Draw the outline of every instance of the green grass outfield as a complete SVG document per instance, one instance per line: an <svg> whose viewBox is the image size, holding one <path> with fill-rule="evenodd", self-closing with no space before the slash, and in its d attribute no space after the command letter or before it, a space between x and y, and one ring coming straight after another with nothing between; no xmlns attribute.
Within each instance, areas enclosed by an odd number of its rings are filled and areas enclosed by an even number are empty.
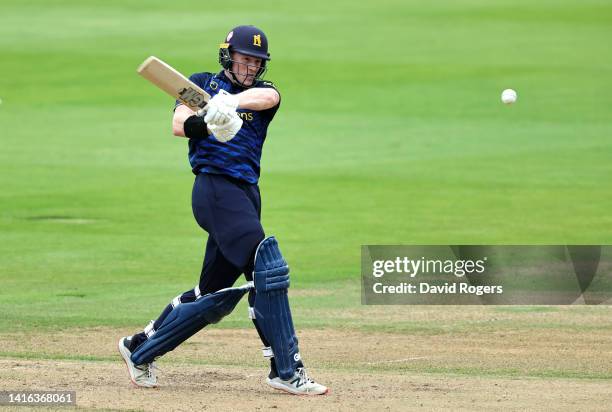
<svg viewBox="0 0 612 412"><path fill-rule="evenodd" d="M324 314L359 308L359 256L361 244L522 244L611 243L612 178L612 57L608 43L612 35L612 5L605 1L339 1L267 2L233 1L212 7L206 2L131 1L52 1L2 0L0 10L0 330L86 326L143 326L176 294L193 286L199 275L205 237L192 218L190 203L192 177L186 156L186 141L170 136L172 100L136 75L135 69L147 55L158 55L185 73L217 69L216 48L229 28L246 22L261 26L269 35L272 58L268 78L276 82L284 100L269 133L262 164L263 223L268 233L277 235L291 265L295 289L330 289L332 294L296 294L293 303L302 326L375 327L375 320L345 320ZM499 103L500 90L510 87L519 91L519 102L510 108ZM221 324L228 328L249 324L242 309ZM397 324L407 332L434 325Z"/></svg>

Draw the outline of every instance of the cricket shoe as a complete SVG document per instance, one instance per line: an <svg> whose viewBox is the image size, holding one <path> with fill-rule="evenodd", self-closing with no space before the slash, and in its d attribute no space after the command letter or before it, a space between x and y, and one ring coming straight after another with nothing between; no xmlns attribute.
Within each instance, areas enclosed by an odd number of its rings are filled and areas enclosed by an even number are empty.
<svg viewBox="0 0 612 412"><path fill-rule="evenodd" d="M322 395L328 393L328 388L325 386L317 383L308 376L305 368L302 367L297 369L294 376L287 380L283 380L274 374L267 378L266 383L273 388L297 395Z"/></svg>
<svg viewBox="0 0 612 412"><path fill-rule="evenodd" d="M152 388L157 386L157 377L155 371L157 369L154 362L141 365L135 365L131 360L131 352L129 349L130 337L122 337L118 343L118 349L127 367L131 382L138 387Z"/></svg>

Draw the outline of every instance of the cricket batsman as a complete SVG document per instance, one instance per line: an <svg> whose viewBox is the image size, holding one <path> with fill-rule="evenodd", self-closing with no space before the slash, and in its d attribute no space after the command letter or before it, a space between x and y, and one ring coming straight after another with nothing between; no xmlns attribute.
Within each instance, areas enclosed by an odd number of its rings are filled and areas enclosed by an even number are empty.
<svg viewBox="0 0 612 412"><path fill-rule="evenodd" d="M274 237L266 237L261 224L261 202L258 183L262 150L268 128L280 105L280 95L272 82L261 80L270 59L266 35L255 26L239 26L229 32L219 50L219 62L222 68L218 73L203 72L191 75L189 79L212 96L203 116L177 101L172 121L173 135L189 138L189 159L195 178L192 194L192 210L197 223L209 234L199 283L193 288L175 297L156 320L149 323L142 331L118 341L119 351L126 364L132 383L142 387L156 387L157 381L154 360L171 350L210 323L215 323L231 312L242 296L248 292L249 314L263 343L263 355L270 359L271 370L266 382L274 388L298 395L318 395L327 393L327 388L308 377L300 355L288 300L289 268ZM233 285L243 272L249 284L235 289Z"/></svg>

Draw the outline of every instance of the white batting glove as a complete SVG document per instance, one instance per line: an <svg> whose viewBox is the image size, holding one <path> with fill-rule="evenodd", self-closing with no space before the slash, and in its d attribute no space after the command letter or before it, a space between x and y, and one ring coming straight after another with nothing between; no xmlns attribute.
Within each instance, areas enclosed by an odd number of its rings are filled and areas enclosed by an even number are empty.
<svg viewBox="0 0 612 412"><path fill-rule="evenodd" d="M229 122L232 110L223 105L219 105L218 102L211 100L208 105L204 121L209 125L222 126L228 122Z"/></svg>
<svg viewBox="0 0 612 412"><path fill-rule="evenodd" d="M221 89L218 94L214 96L211 100L216 100L219 105L223 105L235 111L238 108L239 100L237 96L233 95L222 89Z"/></svg>
<svg viewBox="0 0 612 412"><path fill-rule="evenodd" d="M205 122L210 125L222 126L229 122L231 114L236 112L238 104L238 98L222 89L208 102L206 115L204 118Z"/></svg>
<svg viewBox="0 0 612 412"><path fill-rule="evenodd" d="M239 115L234 111L229 120L224 125L208 124L208 128L212 133L216 140L221 142L225 142L229 141L234 138L237 133L241 129L243 122Z"/></svg>

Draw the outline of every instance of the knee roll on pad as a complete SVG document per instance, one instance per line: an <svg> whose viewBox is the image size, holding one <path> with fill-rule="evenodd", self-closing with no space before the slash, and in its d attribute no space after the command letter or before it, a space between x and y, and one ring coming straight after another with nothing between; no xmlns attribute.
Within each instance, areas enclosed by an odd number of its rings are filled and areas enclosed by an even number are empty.
<svg viewBox="0 0 612 412"><path fill-rule="evenodd" d="M286 380L292 377L300 363L300 357L297 338L295 334L287 293L289 285L289 268L280 251L275 237L268 237L261 242L256 250L254 272L255 296L254 309L255 315L264 335L270 344L275 360L279 376Z"/></svg>
<svg viewBox="0 0 612 412"><path fill-rule="evenodd" d="M181 343L209 324L213 324L218 322L232 311L245 293L253 287L250 283L242 287L222 289L214 293L205 295L193 302L180 304L173 309L164 320L161 326L143 343L132 353L131 359L134 364L139 365L152 362L156 358L174 349Z"/></svg>

